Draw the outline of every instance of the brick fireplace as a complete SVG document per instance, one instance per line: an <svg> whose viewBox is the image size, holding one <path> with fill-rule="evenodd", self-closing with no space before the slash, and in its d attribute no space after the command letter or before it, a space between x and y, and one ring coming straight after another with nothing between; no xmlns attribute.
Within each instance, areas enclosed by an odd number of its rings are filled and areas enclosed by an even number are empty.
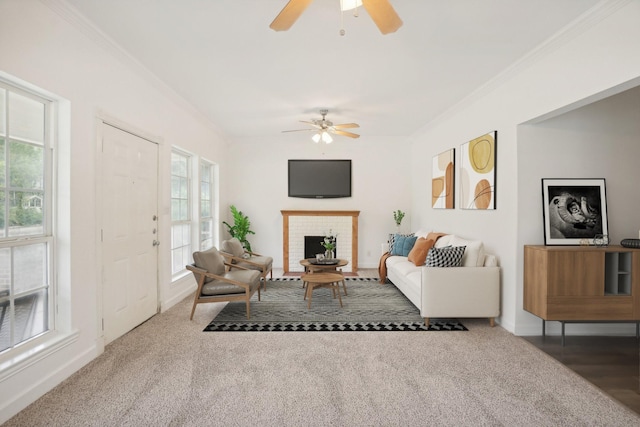
<svg viewBox="0 0 640 427"><path fill-rule="evenodd" d="M283 220L283 265L284 273L305 271L299 263L300 260L305 258L304 253L304 244L305 236L323 235L329 231L338 235L336 251L339 258L347 260L348 264L342 270L356 272L358 267L358 221L359 211L348 211L298 210L282 210Z"/></svg>

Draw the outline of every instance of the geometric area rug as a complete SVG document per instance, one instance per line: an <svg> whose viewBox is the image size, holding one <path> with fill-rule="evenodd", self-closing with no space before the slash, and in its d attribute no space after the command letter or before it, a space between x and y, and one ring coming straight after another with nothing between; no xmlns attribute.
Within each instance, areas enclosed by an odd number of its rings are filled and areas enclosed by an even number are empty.
<svg viewBox="0 0 640 427"><path fill-rule="evenodd" d="M251 319L247 320L245 302L229 302L204 330L204 332L253 332L352 331L468 331L466 327L456 319L431 319L427 328L417 308L391 283L380 284L379 279L371 278L345 277L348 296L342 293L342 309L337 299L333 299L331 290L326 288L314 289L311 308L308 310L300 278L284 278L270 279L266 291L261 291L261 301L257 300L257 292L251 300Z"/></svg>

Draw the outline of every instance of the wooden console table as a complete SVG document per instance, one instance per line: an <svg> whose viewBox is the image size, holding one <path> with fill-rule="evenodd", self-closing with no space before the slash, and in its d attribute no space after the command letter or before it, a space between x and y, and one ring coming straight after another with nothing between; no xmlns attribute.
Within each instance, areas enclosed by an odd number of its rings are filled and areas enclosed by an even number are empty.
<svg viewBox="0 0 640 427"><path fill-rule="evenodd" d="M564 346L564 323L614 322L618 323L635 322L637 336L640 319L640 250L618 246L599 247L589 246L540 246L526 245L524 249L524 309L541 318L543 322L543 335L545 335L545 322L550 320L562 322L562 342Z"/></svg>

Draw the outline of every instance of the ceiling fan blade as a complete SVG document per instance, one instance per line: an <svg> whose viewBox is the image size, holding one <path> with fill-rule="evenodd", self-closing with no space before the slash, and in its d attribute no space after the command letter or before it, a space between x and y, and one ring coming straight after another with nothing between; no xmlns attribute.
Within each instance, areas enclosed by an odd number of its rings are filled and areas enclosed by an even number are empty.
<svg viewBox="0 0 640 427"><path fill-rule="evenodd" d="M360 136L360 135L346 131L336 130L334 130L333 133L340 135L349 137L354 138L359 138Z"/></svg>
<svg viewBox="0 0 640 427"><path fill-rule="evenodd" d="M301 123L305 123L310 125L317 129L322 129L322 125L318 124L317 122L309 121L300 121Z"/></svg>
<svg viewBox="0 0 640 427"><path fill-rule="evenodd" d="M276 31L287 31L296 21L313 0L290 0L276 17L270 25L270 28Z"/></svg>
<svg viewBox="0 0 640 427"><path fill-rule="evenodd" d="M316 131L316 129L297 129L295 130L288 130L282 131L283 133L288 132L292 132L309 131Z"/></svg>
<svg viewBox="0 0 640 427"><path fill-rule="evenodd" d="M363 5L366 10L383 35L394 32L401 27L403 23L388 0L363 0Z"/></svg>
<svg viewBox="0 0 640 427"><path fill-rule="evenodd" d="M358 128L359 126L358 124L354 123L347 123L343 124L336 124L332 126L337 129L350 128Z"/></svg>

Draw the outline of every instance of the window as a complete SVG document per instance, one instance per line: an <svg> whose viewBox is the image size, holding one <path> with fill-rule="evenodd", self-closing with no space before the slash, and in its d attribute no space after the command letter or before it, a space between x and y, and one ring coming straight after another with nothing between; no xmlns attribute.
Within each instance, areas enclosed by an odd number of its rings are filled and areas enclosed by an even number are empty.
<svg viewBox="0 0 640 427"><path fill-rule="evenodd" d="M52 175L51 102L45 99L0 81L0 353L6 352L51 330L53 326L52 255L53 242L52 221Z"/></svg>
<svg viewBox="0 0 640 427"><path fill-rule="evenodd" d="M214 224L217 224L217 220L214 217L215 212L214 195L215 195L214 188L215 181L214 170L214 165L202 159L200 167L200 250L206 250L214 246L217 239Z"/></svg>
<svg viewBox="0 0 640 427"><path fill-rule="evenodd" d="M190 165L191 157L184 153L173 150L171 160L171 207L172 229L171 249L172 265L172 275L185 270L185 266L191 262L192 247L191 242L191 232L192 228L191 217L191 197L190 188L191 180Z"/></svg>

